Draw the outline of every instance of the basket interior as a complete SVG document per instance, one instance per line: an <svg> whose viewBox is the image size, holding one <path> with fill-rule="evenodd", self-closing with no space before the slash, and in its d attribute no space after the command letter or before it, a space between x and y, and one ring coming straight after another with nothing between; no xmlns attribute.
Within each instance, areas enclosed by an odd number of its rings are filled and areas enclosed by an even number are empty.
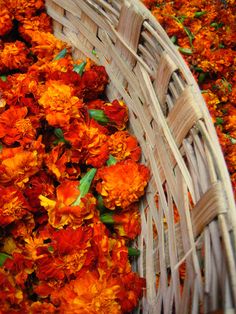
<svg viewBox="0 0 236 314"><path fill-rule="evenodd" d="M219 309L234 309L236 302L236 287L234 249L235 242L235 205L230 180L213 125L205 104L196 83L189 70L161 27L139 1L101 0L46 0L48 14L53 18L54 32L56 36L72 45L74 58L90 58L97 63L105 66L111 81L107 89L108 99L122 98L129 107L130 130L138 139L143 153L141 161L149 166L152 174L145 198L141 201L142 232L137 243L142 253L135 267L147 281L147 290L139 310L145 313L172 313L189 313L210 312Z"/></svg>

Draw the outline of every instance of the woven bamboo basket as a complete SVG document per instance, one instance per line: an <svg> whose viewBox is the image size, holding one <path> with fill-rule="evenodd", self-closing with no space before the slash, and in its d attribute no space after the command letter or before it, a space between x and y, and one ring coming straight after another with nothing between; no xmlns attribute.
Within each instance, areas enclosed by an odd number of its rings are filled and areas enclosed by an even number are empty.
<svg viewBox="0 0 236 314"><path fill-rule="evenodd" d="M236 238L236 209L230 179L212 121L197 85L189 69L164 31L147 9L138 0L46 0L47 11L53 20L55 35L72 46L75 58L90 58L99 64L104 65L110 78L107 94L108 99L122 98L129 107L130 130L137 138L143 151L142 162L149 166L152 174L145 198L141 201L142 232L136 244L141 251L141 255L133 267L146 279L147 285L145 294L136 313L212 313L236 313L236 262L235 258ZM174 209L178 211L180 218L179 222L174 222ZM185 277L181 279L179 269L185 265Z"/></svg>

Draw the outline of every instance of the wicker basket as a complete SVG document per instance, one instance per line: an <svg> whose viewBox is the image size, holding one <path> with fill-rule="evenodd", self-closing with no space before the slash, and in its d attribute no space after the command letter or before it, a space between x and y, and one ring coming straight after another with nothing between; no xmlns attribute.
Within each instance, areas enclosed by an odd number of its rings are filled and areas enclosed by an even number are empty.
<svg viewBox="0 0 236 314"><path fill-rule="evenodd" d="M47 11L54 21L54 32L56 36L72 45L75 59L88 57L105 66L110 78L110 83L107 89L107 95L110 100L118 97L123 98L129 108L130 130L138 139L143 151L142 161L150 167L152 175L146 195L141 204L142 232L137 244L142 252L136 266L138 271L147 281L147 289L137 313L208 313L220 309L228 313L236 313L236 269L235 260L236 234L236 210L230 180L225 163L209 113L193 76L178 52L161 27L147 9L138 0L46 0ZM184 279L180 278L179 266L186 265L186 274ZM174 209L178 211L180 218L178 223L174 223Z"/></svg>

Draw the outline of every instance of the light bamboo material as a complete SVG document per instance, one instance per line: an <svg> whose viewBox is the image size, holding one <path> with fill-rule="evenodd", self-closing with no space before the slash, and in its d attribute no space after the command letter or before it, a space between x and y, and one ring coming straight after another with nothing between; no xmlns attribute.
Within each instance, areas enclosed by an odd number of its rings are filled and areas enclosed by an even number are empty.
<svg viewBox="0 0 236 314"><path fill-rule="evenodd" d="M54 22L54 32L57 37L72 44L75 59L89 57L97 63L105 66L111 81L107 89L107 95L110 100L118 97L123 99L129 107L130 129L138 139L143 152L142 161L150 167L152 175L146 195L141 204L142 232L138 240L141 255L136 266L141 276L147 279L147 288L137 313L212 313L217 310L227 313L236 312L236 266L235 255L236 233L236 209L229 176L213 125L206 106L197 85L186 64L159 24L146 8L138 0L46 0L47 9ZM184 262L186 267L185 280L180 279L179 268ZM174 223L174 208L178 210L181 221Z"/></svg>

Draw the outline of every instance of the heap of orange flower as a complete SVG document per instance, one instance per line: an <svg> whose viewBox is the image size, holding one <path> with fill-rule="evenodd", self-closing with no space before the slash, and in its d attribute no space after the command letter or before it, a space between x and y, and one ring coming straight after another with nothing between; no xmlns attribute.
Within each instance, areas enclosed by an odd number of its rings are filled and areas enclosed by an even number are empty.
<svg viewBox="0 0 236 314"><path fill-rule="evenodd" d="M109 79L104 68L89 61L73 61L68 45L52 36L51 22L44 10L44 3L40 0L12 0L0 2L0 135L0 277L0 299L1 313L128 313L136 307L145 286L145 281L131 270L131 256L138 255L138 250L129 246L140 232L140 215L137 202L143 194L149 178L149 170L143 165L138 163L141 151L137 141L126 129L128 118L127 106L121 101L115 100L111 102L106 101L104 91Z"/></svg>
<svg viewBox="0 0 236 314"><path fill-rule="evenodd" d="M224 0L208 1L202 0L194 1L180 0L176 1L154 0L143 0L144 4L148 7L164 28L171 39L178 48L189 66L198 83L206 102L216 128L220 143L228 166L235 195L236 195L236 107L236 51L235 47L236 39L236 13L234 0Z"/></svg>

